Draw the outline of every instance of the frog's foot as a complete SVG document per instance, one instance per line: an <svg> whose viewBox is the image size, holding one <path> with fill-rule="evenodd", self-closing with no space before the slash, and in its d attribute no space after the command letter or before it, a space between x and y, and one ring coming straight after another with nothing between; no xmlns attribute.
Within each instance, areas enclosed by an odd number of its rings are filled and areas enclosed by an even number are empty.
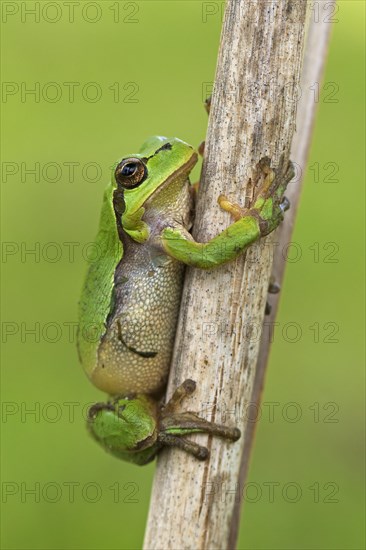
<svg viewBox="0 0 366 550"><path fill-rule="evenodd" d="M282 170L271 168L271 161L269 157L263 157L258 163L255 169L254 177L255 183L262 179L262 182L259 186L255 198L255 200L259 198L267 198L270 196L275 197L279 203L283 203L284 208L287 209L289 205L289 201L282 196L289 182L295 175L293 162L289 161L284 175L282 177L281 174ZM283 166L284 159L280 158L280 166Z"/></svg>
<svg viewBox="0 0 366 550"><path fill-rule="evenodd" d="M205 103L205 108L208 114L210 113L211 103L212 96L208 96L210 97L206 98Z"/></svg>
<svg viewBox="0 0 366 550"><path fill-rule="evenodd" d="M204 105L206 110L208 114L210 113L211 101L211 96L209 96L205 101ZM204 156L205 146L205 141L202 141L198 148L198 152L202 157Z"/></svg>
<svg viewBox="0 0 366 550"><path fill-rule="evenodd" d="M274 277L272 276L271 275L268 287L268 293L271 294L276 294L280 292L280 285L276 282ZM271 313L272 307L268 300L266 301L265 310L265 315L269 315Z"/></svg>
<svg viewBox="0 0 366 550"><path fill-rule="evenodd" d="M185 397L189 396L195 391L196 387L196 383L190 379L186 379L174 392L171 398L165 406L164 405L163 412L164 416L173 413Z"/></svg>
<svg viewBox="0 0 366 550"><path fill-rule="evenodd" d="M205 156L204 155L205 145L205 141L202 141L199 146L198 148L198 152L201 157Z"/></svg>
<svg viewBox="0 0 366 550"><path fill-rule="evenodd" d="M282 177L280 170L276 170L270 167L271 162L268 157L263 157L256 166L254 181L258 184L253 206L249 209L248 214L259 216L262 236L267 235L276 228L283 219L284 213L289 207L290 204L288 200L283 194L289 182L294 176L294 167L291 161L288 163L285 174ZM282 164L283 160L279 163Z"/></svg>
<svg viewBox="0 0 366 550"><path fill-rule="evenodd" d="M191 411L181 412L176 412L176 409L183 399L195 391L196 385L193 380L187 379L183 384L176 389L171 399L162 410L160 419L159 428L158 441L162 445L174 446L186 451L201 460L205 460L209 456L209 452L207 448L185 439L185 435L198 432L207 433L233 441L239 439L241 435L240 430L236 428L231 428L204 420Z"/></svg>
<svg viewBox="0 0 366 550"><path fill-rule="evenodd" d="M272 276L271 275L268 287L268 293L272 294L276 294L279 293L281 287L280 286L275 280L276 279Z"/></svg>
<svg viewBox="0 0 366 550"><path fill-rule="evenodd" d="M283 219L283 214L290 206L288 199L282 195L288 183L294 177L294 171L292 163L289 163L285 176L281 178L274 169L270 167L271 162L268 157L264 157L259 161L254 172L254 178L249 181L257 187L257 191L254 195L253 206L249 208L244 208L237 203L232 202L223 194L218 197L218 203L222 209L230 213L235 222L246 216L253 216L260 219L261 230L262 236L266 235L272 231Z"/></svg>
<svg viewBox="0 0 366 550"><path fill-rule="evenodd" d="M280 204L280 206L284 213L286 211L290 208L290 202L286 196L284 196Z"/></svg>
<svg viewBox="0 0 366 550"><path fill-rule="evenodd" d="M177 447L191 454L196 458L200 460L205 460L209 457L209 452L207 448L177 435L171 435L164 433L159 435L159 442L163 445Z"/></svg>

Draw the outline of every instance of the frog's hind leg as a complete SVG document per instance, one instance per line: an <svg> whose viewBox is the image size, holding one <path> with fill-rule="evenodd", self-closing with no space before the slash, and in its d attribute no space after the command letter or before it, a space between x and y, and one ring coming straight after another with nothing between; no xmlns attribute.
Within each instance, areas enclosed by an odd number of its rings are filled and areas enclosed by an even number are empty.
<svg viewBox="0 0 366 550"><path fill-rule="evenodd" d="M163 412L164 410L164 415L172 414L180 403L181 403L183 399L194 392L196 388L196 383L190 379L186 379L174 392L171 398L168 402L164 407Z"/></svg>
<svg viewBox="0 0 366 550"><path fill-rule="evenodd" d="M184 436L193 433L207 433L233 441L239 439L241 434L239 429L233 428L207 421L190 411L182 412L176 412L177 407L179 406L183 399L194 392L197 384L191 379L188 379L177 388L169 402L162 408L160 419L158 440L161 445L176 446L202 460L206 459L209 453L207 448L199 445L184 438Z"/></svg>
<svg viewBox="0 0 366 550"><path fill-rule="evenodd" d="M163 434L158 440L164 445L175 447L179 448L191 454L196 458L200 460L205 460L209 457L209 452L207 448L203 446L197 444L182 437L167 434Z"/></svg>

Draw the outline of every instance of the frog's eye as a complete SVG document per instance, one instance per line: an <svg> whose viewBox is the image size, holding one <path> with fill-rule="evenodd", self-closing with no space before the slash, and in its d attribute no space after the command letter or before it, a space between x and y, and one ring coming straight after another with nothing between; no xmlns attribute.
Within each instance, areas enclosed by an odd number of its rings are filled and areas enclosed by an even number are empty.
<svg viewBox="0 0 366 550"><path fill-rule="evenodd" d="M132 157L131 158L123 159L117 166L115 172L115 176L116 182L126 189L132 189L136 187L142 183L146 179L147 175L147 167L141 159Z"/></svg>

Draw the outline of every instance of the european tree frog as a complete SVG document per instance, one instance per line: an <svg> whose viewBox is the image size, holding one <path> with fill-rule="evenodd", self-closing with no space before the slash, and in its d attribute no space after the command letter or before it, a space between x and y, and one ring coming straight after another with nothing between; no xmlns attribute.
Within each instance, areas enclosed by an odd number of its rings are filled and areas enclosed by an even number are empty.
<svg viewBox="0 0 366 550"><path fill-rule="evenodd" d="M283 218L284 202L283 193L293 174L291 162L282 181L270 167L269 159L265 158L258 163L257 171L260 182L251 208L243 209L223 196L218 197L220 206L231 214L235 221L224 231L208 243L195 242L189 231L192 225L193 197L188 175L197 161L197 154L191 146L179 139L156 136L145 141L139 153L126 156L117 162L113 169L111 181L104 194L99 231L96 238L98 257L90 266L80 300L78 346L80 360L93 385L109 394L108 403L97 403L89 409L88 427L93 437L107 450L118 457L139 464L150 462L163 445L179 447L200 459L208 458L208 450L184 437L192 432L206 432L234 441L241 437L238 429L215 424L202 419L192 412L177 412L177 404L195 389L195 382L188 380L178 387L170 401L164 407L159 401L166 384L177 322L185 265L211 269L233 259L259 238L272 232Z"/></svg>

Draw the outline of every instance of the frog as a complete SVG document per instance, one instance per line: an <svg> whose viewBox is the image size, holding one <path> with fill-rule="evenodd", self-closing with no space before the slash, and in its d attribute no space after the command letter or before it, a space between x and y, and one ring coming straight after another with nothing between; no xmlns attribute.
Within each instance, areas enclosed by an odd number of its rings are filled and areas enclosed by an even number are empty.
<svg viewBox="0 0 366 550"><path fill-rule="evenodd" d="M184 380L175 390L170 400L165 404L163 397L168 378L186 266L210 270L233 260L251 245L277 228L289 204L283 193L295 173L290 161L285 170L272 168L269 157L262 157L254 168L255 190L250 207L244 207L222 194L218 198L218 205L232 217L232 224L206 243L196 242L191 233L194 217L195 188L190 181L190 174L199 159L194 147L176 137L152 136L143 143L138 153L125 155L113 165L111 179L104 193L98 233L95 242L97 256L89 267L79 303L78 353L82 365L91 382L110 397L104 402L97 402L88 410L87 427L90 434L105 450L120 459L139 465L148 464L164 447L175 447L189 453L199 460L206 460L210 454L207 448L187 438L192 433L206 433L234 443L242 435L238 428L210 422L191 410L181 411L182 402L195 391L196 383L191 379Z"/></svg>

